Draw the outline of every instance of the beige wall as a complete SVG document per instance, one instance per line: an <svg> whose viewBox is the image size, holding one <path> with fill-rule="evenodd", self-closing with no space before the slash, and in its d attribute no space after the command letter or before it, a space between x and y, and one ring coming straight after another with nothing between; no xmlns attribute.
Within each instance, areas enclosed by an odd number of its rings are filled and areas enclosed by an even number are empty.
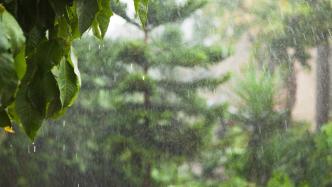
<svg viewBox="0 0 332 187"><path fill-rule="evenodd" d="M296 97L297 99L294 108L292 112L293 119L303 121L307 121L312 123L313 124L314 123L315 115L315 92L316 82L315 84L316 68L314 61L315 63L316 54L314 50L312 50L311 53L312 57L309 61L309 62L311 69L309 70L302 67L301 67L298 62L296 67L297 81L297 92Z"/></svg>
<svg viewBox="0 0 332 187"><path fill-rule="evenodd" d="M296 100L294 108L292 112L293 119L300 121L304 121L309 122L313 124L315 115L315 79L315 61L316 55L315 50L311 50L310 52L312 56L308 63L311 68L307 69L302 66L298 63L296 63L297 88ZM234 77L241 76L241 67L248 63L250 52L250 43L247 36L243 36L236 47L235 54L231 57L224 61L214 66L209 68L208 72L215 76L219 76L224 74L227 72L231 72ZM232 90L234 79L224 84L217 89L216 92L210 93L204 93L205 96L210 104L218 103L227 101L234 102Z"/></svg>

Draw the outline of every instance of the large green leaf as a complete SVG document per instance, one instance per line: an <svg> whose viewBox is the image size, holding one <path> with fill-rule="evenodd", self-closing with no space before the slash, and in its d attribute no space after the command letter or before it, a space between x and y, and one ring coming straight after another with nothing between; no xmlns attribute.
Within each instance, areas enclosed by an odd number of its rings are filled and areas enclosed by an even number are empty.
<svg viewBox="0 0 332 187"><path fill-rule="evenodd" d="M59 90L55 79L51 72L42 70L43 69L38 69L32 81L29 86L29 92L28 94L30 101L43 116L47 117L51 116L61 110L61 106L56 104L58 100L59 101ZM50 105L52 106L50 111L49 109Z"/></svg>
<svg viewBox="0 0 332 187"><path fill-rule="evenodd" d="M97 15L97 18L96 18L98 22L100 31L101 31L101 36L104 37L108 28L109 23L110 19L110 18L113 14L113 13L110 8L110 0L99 0L99 4L100 10Z"/></svg>
<svg viewBox="0 0 332 187"><path fill-rule="evenodd" d="M91 26L96 14L97 14L98 10L98 1L96 0L77 0L77 8L78 24L79 30L81 34L83 33Z"/></svg>
<svg viewBox="0 0 332 187"><path fill-rule="evenodd" d="M2 33L0 36L0 41L7 40L10 44L9 52L10 52L14 55L19 52L19 50L23 47L25 42L25 38L23 32L21 28L15 19L11 14L6 11L2 11L4 12L0 13L0 29ZM0 46L1 51L3 50L3 46Z"/></svg>
<svg viewBox="0 0 332 187"><path fill-rule="evenodd" d="M27 135L33 140L35 136L43 121L44 117L35 104L35 102L33 102L31 98L38 98L36 97L32 97L32 95L39 91L31 89L31 84L35 77L37 73L37 67L36 63L31 63L29 67L28 65L27 71L22 81L22 83L18 91L16 100L15 105L15 109L18 116L19 117L22 124Z"/></svg>
<svg viewBox="0 0 332 187"><path fill-rule="evenodd" d="M147 21L148 5L148 1L150 0L134 0L134 2L135 10L139 17L141 21L143 27L145 27Z"/></svg>
<svg viewBox="0 0 332 187"><path fill-rule="evenodd" d="M13 99L18 83L18 78L16 74L15 68L14 61L11 55L7 53L3 54L0 54L0 106L4 107L8 106Z"/></svg>
<svg viewBox="0 0 332 187"><path fill-rule="evenodd" d="M110 0L98 0L98 8L99 10L92 24L92 30L94 34L97 38L102 39L105 35L108 28L109 22L110 22L110 18L113 14L112 10L110 8Z"/></svg>
<svg viewBox="0 0 332 187"><path fill-rule="evenodd" d="M65 45L67 44L63 41L59 39L60 40L52 40L44 41L40 43L37 51L35 55L36 58L32 60L36 60L41 68L49 70L55 65L59 64L59 63L63 57L66 52L69 51L69 46Z"/></svg>
<svg viewBox="0 0 332 187"><path fill-rule="evenodd" d="M60 90L60 98L62 105L62 107L69 107L73 102L77 96L80 86L80 79L76 61L68 57L68 58L62 60L59 65L54 67L52 70L53 75L54 75Z"/></svg>
<svg viewBox="0 0 332 187"><path fill-rule="evenodd" d="M22 47L22 48L19 53L15 56L15 68L17 76L20 79L22 79L26 71L27 65L25 59L25 47Z"/></svg>
<svg viewBox="0 0 332 187"><path fill-rule="evenodd" d="M56 81L51 71L52 67L59 65L64 56L66 49L65 45L63 45L61 40L51 40L49 41L43 41L36 50L36 51L32 56L27 59L29 65L26 73L22 81L22 83L18 91L15 105L16 107L16 112L26 132L31 139L33 139L45 118L49 118L61 113L61 109L60 92Z"/></svg>
<svg viewBox="0 0 332 187"><path fill-rule="evenodd" d="M25 39L22 31L15 19L0 5L2 10L0 14L0 106L5 107L9 105L13 101L19 81L19 77L24 73L24 68L25 60L19 59L20 51L24 51L24 45ZM17 68L16 61L21 63L20 69ZM18 58L16 59L16 55Z"/></svg>
<svg viewBox="0 0 332 187"><path fill-rule="evenodd" d="M41 68L37 61L33 60L29 62L33 64L28 68L28 71L22 82L22 84L17 94L16 104L16 112L19 117L22 124L26 132L32 140L34 138L38 130L42 124L43 119L55 116L59 113L61 113L61 109L60 94L56 81L52 73L48 70Z"/></svg>

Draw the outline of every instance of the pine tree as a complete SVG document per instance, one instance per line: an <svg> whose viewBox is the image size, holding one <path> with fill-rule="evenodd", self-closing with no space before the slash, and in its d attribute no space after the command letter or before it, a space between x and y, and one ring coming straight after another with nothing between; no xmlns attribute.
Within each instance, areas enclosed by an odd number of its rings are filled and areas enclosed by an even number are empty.
<svg viewBox="0 0 332 187"><path fill-rule="evenodd" d="M167 181L160 181L151 174L166 165L177 166L198 155L210 136L212 127L222 115L223 106L208 107L204 99L198 95L198 91L204 89L214 89L226 80L228 76L218 78L198 77L189 81L183 80L184 75L181 69L191 69L201 67L206 67L212 64L218 63L228 55L220 46L212 46L195 45L185 41L177 24L189 16L195 11L203 6L205 2L194 0L179 5L176 0L160 1L150 0L146 27L140 28L138 20L127 15L123 4L112 2L113 11L123 17L127 22L137 26L144 34L144 38L132 40L125 39L98 41L90 39L85 39L74 45L79 58L82 80L82 87L78 101L68 113L66 136L73 132L71 125L75 128L81 128L84 137L76 139L68 138L73 146L68 146L68 150L76 150L75 145L83 146L88 153L77 150L80 156L85 158L84 165L87 171L79 174L80 184L89 186L97 184L101 186L156 186L172 182L173 178Z"/></svg>
<svg viewBox="0 0 332 187"><path fill-rule="evenodd" d="M144 33L144 39L122 41L115 59L116 63L120 63L127 68L126 75L118 81L117 85L111 92L111 100L112 112L109 112L109 127L107 136L109 140L107 143L113 157L125 175L126 179L139 186L153 186L158 185L151 176L152 170L170 162L180 163L186 158L193 158L204 144L205 138L211 133L210 128L221 115L222 106L208 107L205 101L199 96L197 91L201 89L214 89L226 80L227 76L219 78L202 77L189 81L181 81L182 74L178 67L189 69L207 66L221 61L227 56L221 47L215 46L192 45L184 40L181 32L175 24L180 22L191 15L195 11L205 5L204 1L191 0L181 4L174 0L162 1L150 0L146 28L137 27ZM119 9L118 14L134 25L138 25L135 19L132 19ZM161 27L162 31L153 32Z"/></svg>

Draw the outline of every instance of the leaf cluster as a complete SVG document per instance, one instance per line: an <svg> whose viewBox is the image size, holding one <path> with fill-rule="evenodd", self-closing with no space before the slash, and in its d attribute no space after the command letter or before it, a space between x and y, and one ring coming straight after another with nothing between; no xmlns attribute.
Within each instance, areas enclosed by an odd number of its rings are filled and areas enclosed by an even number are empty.
<svg viewBox="0 0 332 187"><path fill-rule="evenodd" d="M75 55L71 45L74 39L81 37L83 33L91 28L94 35L100 39L105 36L109 24L110 18L113 14L110 0L47 0L43 1L35 0L9 0L4 1L0 1L0 60L1 64L0 69L0 127L11 127L14 120L17 124L22 124L28 136L33 139L44 120L57 117L63 114L67 108L71 106L77 95L80 87L80 76ZM144 26L145 20L147 12L147 0L135 0L136 10ZM113 4L118 4L121 2L113 2Z"/></svg>

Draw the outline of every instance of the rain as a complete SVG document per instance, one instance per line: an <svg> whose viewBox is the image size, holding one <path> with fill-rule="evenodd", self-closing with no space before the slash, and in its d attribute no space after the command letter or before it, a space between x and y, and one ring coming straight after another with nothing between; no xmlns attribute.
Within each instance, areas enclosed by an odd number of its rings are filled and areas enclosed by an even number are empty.
<svg viewBox="0 0 332 187"><path fill-rule="evenodd" d="M326 0L106 0L97 1L95 14L90 15L82 4L94 1L74 0L66 6L63 14L60 1L50 0L45 4L38 2L38 8L54 8L52 28L40 33L35 29L47 27L42 18L34 27L19 14L13 14L14 1L0 1L0 19L4 11L9 11L18 22L26 38L24 59L28 67L23 77L8 84L3 84L11 72L6 60L9 54L19 53L12 47L5 48L11 36L2 37L8 30L0 20L0 75L0 111L0 187L65 187L69 186L86 187L238 187L327 187L332 185L332 74L332 0ZM34 54L39 50L38 43L43 40L50 41L57 40L61 44L71 44L58 51L69 49L70 53L54 61L60 55L48 54L53 68L30 63L44 58ZM23 115L10 115L17 106L35 109L42 118L42 125L36 127L32 112ZM27 81L25 99L33 101L31 105L23 105L15 101L23 97L18 94L25 86ZM17 88L8 105L5 95L11 88L17 84ZM81 17L90 21L89 25L79 24ZM77 88L71 85L79 86L78 95L70 93ZM76 35L82 28L86 29L82 35ZM57 51L53 46L43 51ZM13 62L17 62L18 55L10 58ZM31 128L37 133L31 139ZM69 34L75 39L61 38ZM67 13L77 7L77 11L71 14ZM78 15L74 23L68 21ZM26 126L26 119L34 122ZM101 24L109 21L108 28ZM33 81L46 85L46 89ZM147 2L147 12L144 6L143 2ZM57 104L54 95L60 98ZM80 11L87 11L79 17ZM73 100L66 99L69 94ZM76 57L79 73L76 68ZM67 73L61 74L60 69ZM36 71L30 68L36 66Z"/></svg>

